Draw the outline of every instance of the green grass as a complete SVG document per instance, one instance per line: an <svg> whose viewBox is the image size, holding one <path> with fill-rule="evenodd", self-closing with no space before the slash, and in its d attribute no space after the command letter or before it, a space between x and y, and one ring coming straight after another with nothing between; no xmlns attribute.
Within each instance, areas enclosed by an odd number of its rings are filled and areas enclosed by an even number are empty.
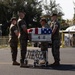
<svg viewBox="0 0 75 75"><path fill-rule="evenodd" d="M2 48L6 48L10 46L0 45L0 50Z"/></svg>

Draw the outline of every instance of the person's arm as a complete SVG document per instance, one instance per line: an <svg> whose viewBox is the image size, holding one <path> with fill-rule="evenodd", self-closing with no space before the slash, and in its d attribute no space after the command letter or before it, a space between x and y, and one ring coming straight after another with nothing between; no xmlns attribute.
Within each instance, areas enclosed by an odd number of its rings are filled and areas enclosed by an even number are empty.
<svg viewBox="0 0 75 75"><path fill-rule="evenodd" d="M58 27L58 24L56 23L53 28L52 30L52 34L54 34L56 31Z"/></svg>
<svg viewBox="0 0 75 75"><path fill-rule="evenodd" d="M25 33L27 33L27 29L26 25L22 25L22 28Z"/></svg>
<svg viewBox="0 0 75 75"><path fill-rule="evenodd" d="M27 29L26 24L24 20L21 20L21 22L20 20L18 24L24 32L27 33ZM19 27L19 29L20 29L20 28Z"/></svg>
<svg viewBox="0 0 75 75"><path fill-rule="evenodd" d="M52 31L52 33L53 35L56 31L58 27L59 26L55 26Z"/></svg>
<svg viewBox="0 0 75 75"><path fill-rule="evenodd" d="M14 30L15 35L18 36L20 35L18 34L20 34L18 30Z"/></svg>

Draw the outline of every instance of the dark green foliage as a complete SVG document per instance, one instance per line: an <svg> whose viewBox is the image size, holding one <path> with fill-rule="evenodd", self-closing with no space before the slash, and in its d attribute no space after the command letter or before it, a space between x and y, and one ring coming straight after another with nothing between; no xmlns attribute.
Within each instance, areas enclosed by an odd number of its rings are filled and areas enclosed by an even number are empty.
<svg viewBox="0 0 75 75"><path fill-rule="evenodd" d="M42 11L41 4L40 5L41 2L36 1L38 0L2 0L4 1L0 1L0 22L2 25L2 29L3 37L5 34L6 36L8 32L7 31L9 30L7 30L10 25L10 21L11 17L15 16L16 17L18 18L18 11L20 10L24 10L26 13L26 17L25 18L28 28L33 27L39 27L40 26L39 22Z"/></svg>

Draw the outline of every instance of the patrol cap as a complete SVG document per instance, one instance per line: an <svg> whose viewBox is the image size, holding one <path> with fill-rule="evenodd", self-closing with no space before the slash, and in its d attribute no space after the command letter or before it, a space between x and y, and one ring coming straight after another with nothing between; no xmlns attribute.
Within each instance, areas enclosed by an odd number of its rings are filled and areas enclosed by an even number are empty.
<svg viewBox="0 0 75 75"><path fill-rule="evenodd" d="M14 19L15 20L17 21L17 18L16 17L12 17L11 19L11 23Z"/></svg>
<svg viewBox="0 0 75 75"><path fill-rule="evenodd" d="M39 21L42 22L43 21L47 23L47 20L44 18L43 18Z"/></svg>
<svg viewBox="0 0 75 75"><path fill-rule="evenodd" d="M54 13L51 15L51 17L56 16L58 16L58 14Z"/></svg>
<svg viewBox="0 0 75 75"><path fill-rule="evenodd" d="M19 13L21 13L26 14L24 10L20 10Z"/></svg>

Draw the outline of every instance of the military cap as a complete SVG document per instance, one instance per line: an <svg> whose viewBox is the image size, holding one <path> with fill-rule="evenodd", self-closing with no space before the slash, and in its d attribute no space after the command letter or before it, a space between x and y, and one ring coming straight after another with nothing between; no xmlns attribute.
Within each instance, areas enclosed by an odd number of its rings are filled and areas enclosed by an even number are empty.
<svg viewBox="0 0 75 75"><path fill-rule="evenodd" d="M50 16L58 16L58 14L54 13Z"/></svg>
<svg viewBox="0 0 75 75"><path fill-rule="evenodd" d="M19 13L23 13L26 14L24 10L20 10Z"/></svg>
<svg viewBox="0 0 75 75"><path fill-rule="evenodd" d="M11 20L11 21L16 20L17 22L17 18L16 17L12 17Z"/></svg>
<svg viewBox="0 0 75 75"><path fill-rule="evenodd" d="M42 22L43 21L47 23L47 20L44 18L43 18L39 21Z"/></svg>

